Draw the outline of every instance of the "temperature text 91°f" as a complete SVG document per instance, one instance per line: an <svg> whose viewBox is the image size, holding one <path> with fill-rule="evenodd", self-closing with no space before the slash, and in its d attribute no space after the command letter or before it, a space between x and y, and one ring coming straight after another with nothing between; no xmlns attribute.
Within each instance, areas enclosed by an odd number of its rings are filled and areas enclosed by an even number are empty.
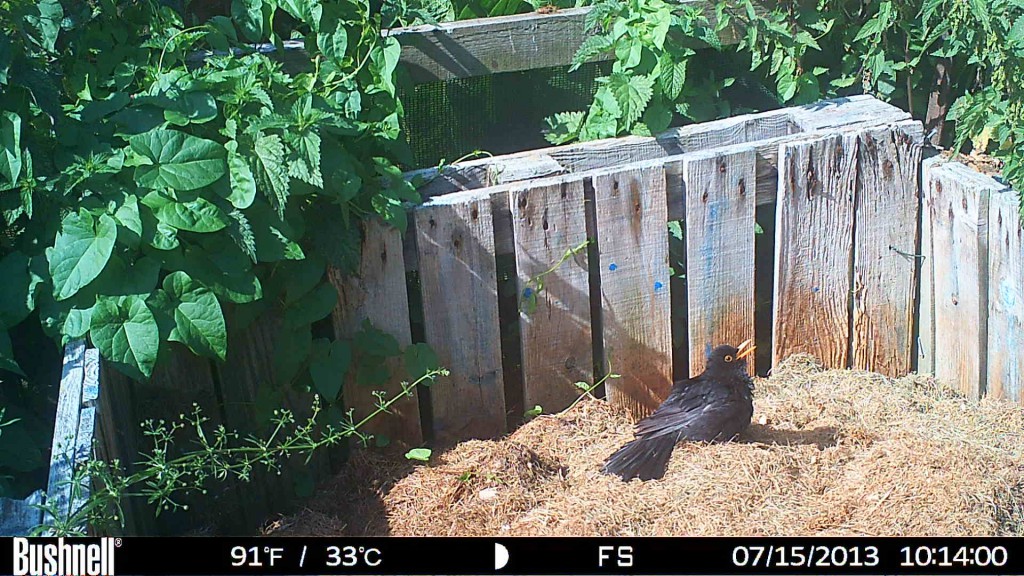
<svg viewBox="0 0 1024 576"><path fill-rule="evenodd" d="M326 564L329 567L354 567L358 566L375 567L380 566L382 562L382 558L380 549L371 547L355 546L331 546L327 548L328 557Z"/></svg>

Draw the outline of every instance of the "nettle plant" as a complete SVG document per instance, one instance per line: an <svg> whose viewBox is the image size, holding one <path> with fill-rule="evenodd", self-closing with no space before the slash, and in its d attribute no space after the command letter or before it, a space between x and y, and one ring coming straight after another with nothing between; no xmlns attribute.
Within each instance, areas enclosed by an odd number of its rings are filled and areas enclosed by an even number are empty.
<svg viewBox="0 0 1024 576"><path fill-rule="evenodd" d="M338 296L325 277L328 265L350 273L357 268L361 247L359 220L378 217L404 231L407 206L420 200L396 164L407 156L398 132L402 108L396 96L395 75L400 49L396 40L380 36L379 19L366 0L233 0L229 12L198 23L155 0L98 0L62 3L57 0L0 0L0 248L0 369L18 373L8 333L22 322L36 321L58 342L87 337L110 364L138 380L150 377L179 344L195 354L224 361L229 348L228 328L243 329L256 318L271 317L278 321L274 388L281 396L289 386L319 392L328 403L337 399L344 375L359 360L359 380L372 386L388 379L384 358L402 353L393 339L369 326L352 342L314 337L313 324L330 315ZM283 34L302 42L309 57L300 71L286 70L263 42L283 52ZM421 344L405 351L414 378L424 373L430 351Z"/></svg>

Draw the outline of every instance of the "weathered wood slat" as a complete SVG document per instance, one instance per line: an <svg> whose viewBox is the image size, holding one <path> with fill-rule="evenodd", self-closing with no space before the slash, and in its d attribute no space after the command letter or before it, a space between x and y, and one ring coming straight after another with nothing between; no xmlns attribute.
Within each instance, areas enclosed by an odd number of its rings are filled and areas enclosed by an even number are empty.
<svg viewBox="0 0 1024 576"><path fill-rule="evenodd" d="M672 385L671 305L669 279L666 187L664 168L657 166L643 169L626 168L593 175L600 273L603 336L606 366L623 377L606 382L609 400L624 407L637 419L652 412L667 395Z"/></svg>
<svg viewBox="0 0 1024 576"><path fill-rule="evenodd" d="M547 413L563 410L580 394L575 382L591 382L593 378L593 358L588 263L585 249L556 267L567 252L581 246L587 239L583 178L579 178L552 185L533 186L527 183L510 191L509 196L514 230L520 304L520 324L524 397L524 404L528 410L538 405Z"/></svg>
<svg viewBox="0 0 1024 576"><path fill-rule="evenodd" d="M1017 195L1008 191L992 194L990 202L989 235L989 296L988 327L989 335L987 364L988 368L988 395L1024 403L1024 336L1024 233L1020 221Z"/></svg>
<svg viewBox="0 0 1024 576"><path fill-rule="evenodd" d="M954 386L969 397L978 398L983 394L987 376L988 314L988 227L990 195L999 188L994 181L958 163L945 163L931 167L926 181L930 187L933 249L934 256L935 334L935 377Z"/></svg>
<svg viewBox="0 0 1024 576"><path fill-rule="evenodd" d="M857 164L857 135L815 136L803 142L784 144L780 150L779 193L776 216L776 249L773 336L773 366L786 357L799 352L810 353L832 369L848 367L850 266Z"/></svg>
<svg viewBox="0 0 1024 576"><path fill-rule="evenodd" d="M96 450L98 458L112 464L116 461L124 473L131 474L135 469L134 463L139 460L139 450L142 439L139 414L136 410L135 391L135 383L128 377L107 365L103 365L99 373L100 385L98 407L99 418L95 431L97 442ZM153 513L138 499L129 499L124 503L123 512L124 534L149 534L154 526Z"/></svg>
<svg viewBox="0 0 1024 576"><path fill-rule="evenodd" d="M409 310L400 231L377 219L365 221L360 269L357 276L346 276L331 268L328 274L339 295L338 305L332 314L335 336L349 338L359 331L364 320L368 320L377 328L393 336L402 348L411 344ZM376 435L383 435L400 445L417 446L423 442L416 391L412 396L404 398L391 405L391 413L379 415L366 425L366 431ZM377 399L372 392L380 388L390 399L402 391L400 382L409 378L401 362L396 360L388 364L393 377L387 384L373 388L357 384L353 370L345 380L343 391L346 409L354 409L357 422L377 407Z"/></svg>
<svg viewBox="0 0 1024 576"><path fill-rule="evenodd" d="M84 370L86 344L84 340L77 340L65 345L63 365L51 451L47 491L47 504L62 515L67 515L71 504L72 486L70 482L75 464L75 451L82 401L82 385L85 377ZM49 522L53 519L48 512L44 514L44 522Z"/></svg>
<svg viewBox="0 0 1024 576"><path fill-rule="evenodd" d="M433 429L436 438L442 441L459 439L496 437L506 431L506 421L497 293L497 286L493 223L490 197L464 193L450 195L421 206L414 212L426 341L437 353L441 365L451 369L451 375L431 385Z"/></svg>
<svg viewBox="0 0 1024 576"><path fill-rule="evenodd" d="M424 25L385 31L385 35L397 38L402 46L401 63L405 65L413 82L420 83L569 65L582 42L594 32L585 29L584 22L590 8L563 9L549 14L534 13L442 23L437 25ZM724 46L738 42L737 26L729 26L719 34L719 40ZM682 4L701 6L714 23L714 3L704 0L682 0ZM614 57L610 52L597 56L592 60L607 60Z"/></svg>
<svg viewBox="0 0 1024 576"><path fill-rule="evenodd" d="M74 451L76 462L83 462L92 456L95 433L95 427L100 387L100 355L98 349L92 348L86 348L83 369L82 398L81 409ZM73 491L73 499L69 508L72 513L78 511L86 502L91 492L91 478L83 477L77 490Z"/></svg>
<svg viewBox="0 0 1024 576"><path fill-rule="evenodd" d="M804 106L745 115L671 129L655 137L630 136L585 142L463 162L447 166L440 175L435 167L416 170L406 173L408 179L425 183L419 187L420 193L427 197L507 183L545 173L552 175L558 174L557 164L565 172L580 172L707 149L824 130L832 130L859 124L884 125L910 119L910 115L896 107L864 95L832 100ZM761 195L763 204L773 202L775 195L769 186ZM759 155L777 155L778 145L760 149Z"/></svg>
<svg viewBox="0 0 1024 576"><path fill-rule="evenodd" d="M722 344L736 345L754 335L754 254L756 167L756 152L752 146L744 146L687 155L681 165L686 194L686 214L685 227L689 338L690 376L703 372L707 356L713 347Z"/></svg>
<svg viewBox="0 0 1024 576"><path fill-rule="evenodd" d="M917 223L919 219L918 176L921 152L921 124L908 122L908 129L917 128L917 134L896 127L868 130L861 134L858 142L856 206L853 254L853 305L851 335L851 366L896 377L910 373L912 360L914 299L918 237Z"/></svg>
<svg viewBox="0 0 1024 576"><path fill-rule="evenodd" d="M42 512L37 506L43 504L43 490L37 490L24 499L18 500L6 498L0 498L0 537L26 536L34 528L40 525L42 521Z"/></svg>
<svg viewBox="0 0 1024 576"><path fill-rule="evenodd" d="M920 253L923 257L919 262L920 293L917 315L917 336L915 344L917 366L916 371L923 374L934 374L935 364L934 348L935 344L934 317L934 259L931 207L932 202L930 176L933 167L945 161L942 156L937 155L922 161L920 191L921 234Z"/></svg>

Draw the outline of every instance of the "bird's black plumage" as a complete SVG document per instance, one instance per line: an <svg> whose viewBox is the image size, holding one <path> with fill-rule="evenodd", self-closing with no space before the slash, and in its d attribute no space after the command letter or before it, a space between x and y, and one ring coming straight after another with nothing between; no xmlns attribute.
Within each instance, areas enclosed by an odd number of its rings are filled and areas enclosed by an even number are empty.
<svg viewBox="0 0 1024 576"><path fill-rule="evenodd" d="M749 426L753 413L752 393L753 382L747 373L745 357L754 349L747 341L739 348L725 345L715 348L709 355L705 371L696 377L676 382L666 400L649 416L637 423L634 439L617 450L604 464L603 471L629 480L635 478L646 480L661 478L664 474L674 447L680 440L701 441L729 441Z"/></svg>

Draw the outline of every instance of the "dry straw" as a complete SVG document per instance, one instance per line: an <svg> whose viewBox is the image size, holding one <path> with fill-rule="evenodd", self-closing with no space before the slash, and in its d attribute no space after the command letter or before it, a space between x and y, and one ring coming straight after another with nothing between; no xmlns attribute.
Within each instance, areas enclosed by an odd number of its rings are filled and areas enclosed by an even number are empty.
<svg viewBox="0 0 1024 576"><path fill-rule="evenodd" d="M1024 535L1024 408L1000 401L969 402L926 377L914 376L893 380L869 372L822 370L811 357L791 357L769 379L757 381L754 424L738 442L714 445L684 444L678 446L663 481L626 483L598 472L603 459L632 435L630 420L603 401L586 400L562 414L538 417L501 441L467 441L436 458L432 464L415 466L392 456L363 452L298 515L280 519L266 532L283 535L878 535Z"/></svg>

